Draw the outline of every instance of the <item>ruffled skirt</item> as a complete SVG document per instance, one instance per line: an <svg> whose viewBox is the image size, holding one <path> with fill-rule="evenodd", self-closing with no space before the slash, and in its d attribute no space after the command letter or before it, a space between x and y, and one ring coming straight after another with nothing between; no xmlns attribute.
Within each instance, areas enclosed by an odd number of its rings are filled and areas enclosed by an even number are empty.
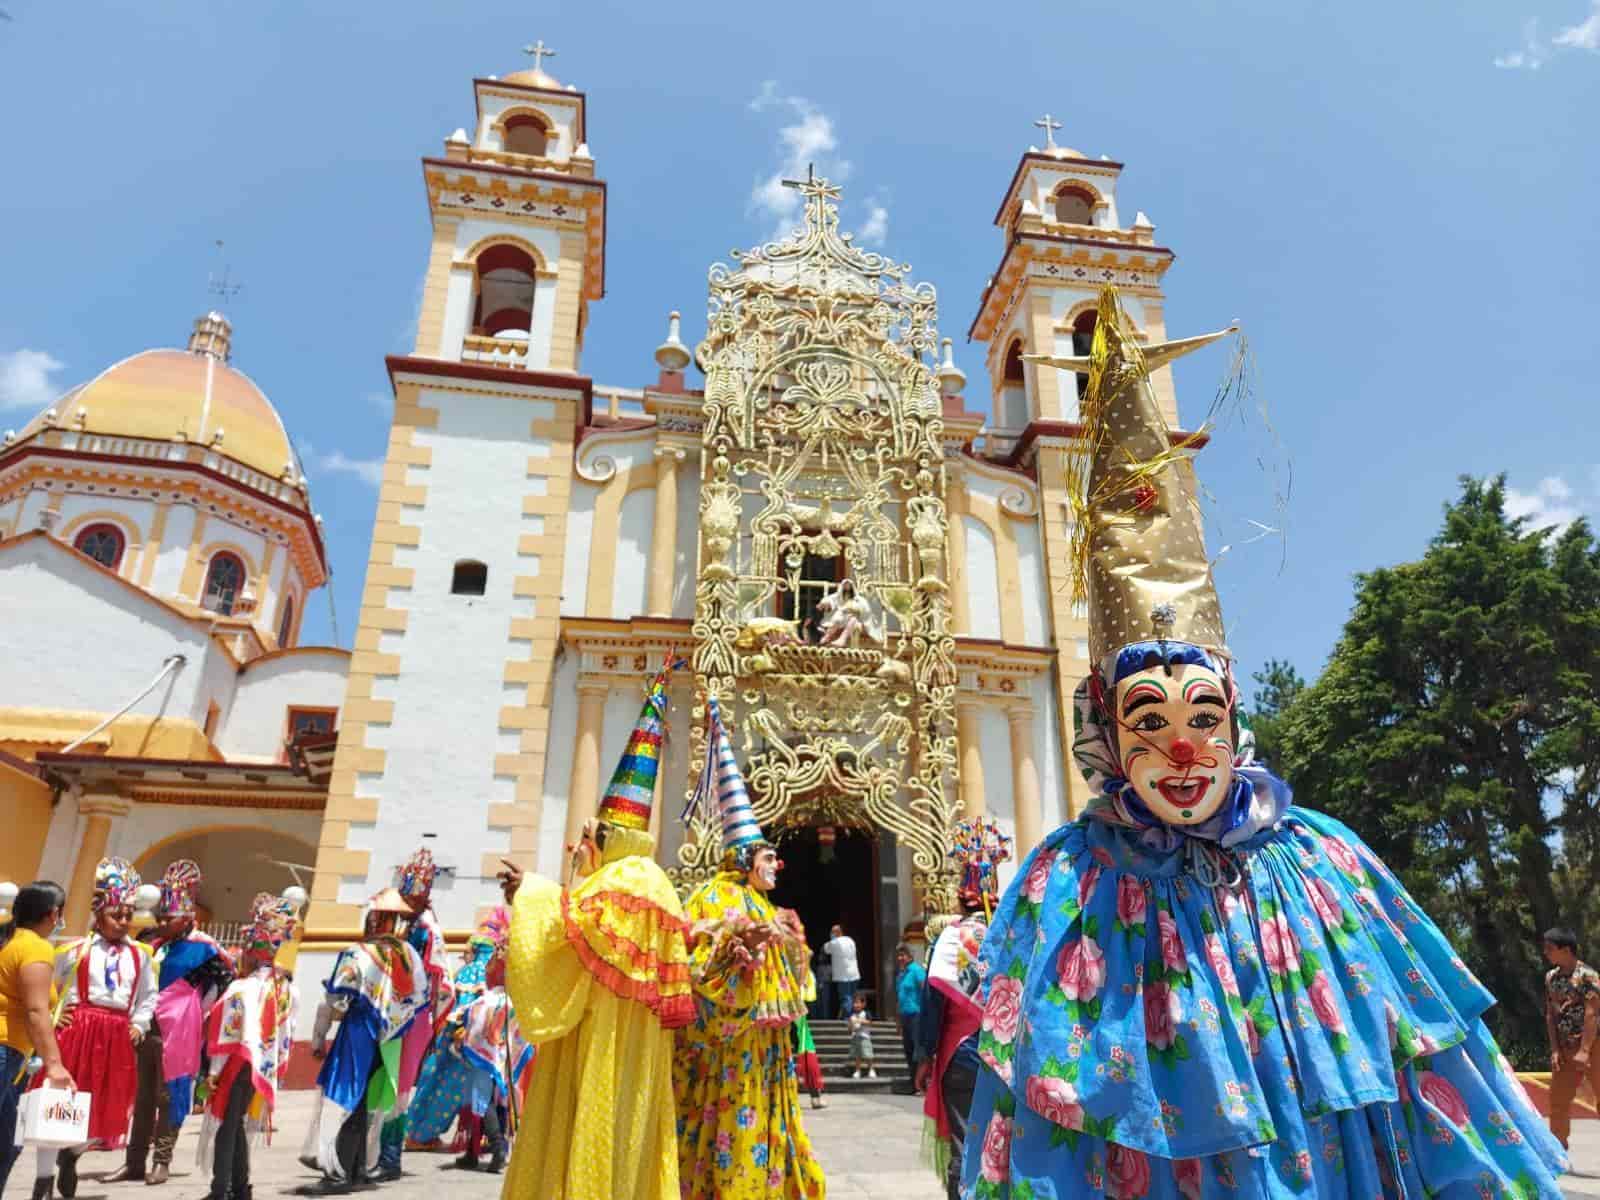
<svg viewBox="0 0 1600 1200"><path fill-rule="evenodd" d="M1102 1195L1113 1198L1301 1197L1399 1200L1561 1197L1555 1178L1566 1160L1479 1018L1493 1000L1392 875L1348 829L1323 815L1293 808L1280 825L1221 862L1185 844L1172 851L1152 849L1118 827L1085 820L1056 831L1023 865L984 942L985 1012L979 1051L987 1066L975 1097L965 1156L964 1195L988 1200Z"/></svg>
<svg viewBox="0 0 1600 1200"><path fill-rule="evenodd" d="M70 1073L79 1091L87 1091L91 1095L89 1127L90 1138L106 1149L124 1146L138 1086L136 1052L130 1040L130 1021L127 1012L82 1003L74 1008L70 1026L57 1037L64 1068ZM44 1079L41 1072L34 1086Z"/></svg>

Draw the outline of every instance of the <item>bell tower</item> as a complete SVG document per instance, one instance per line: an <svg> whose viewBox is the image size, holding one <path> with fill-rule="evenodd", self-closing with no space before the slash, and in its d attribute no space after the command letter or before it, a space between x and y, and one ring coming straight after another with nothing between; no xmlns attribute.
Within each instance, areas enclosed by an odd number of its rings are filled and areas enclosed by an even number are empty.
<svg viewBox="0 0 1600 1200"><path fill-rule="evenodd" d="M305 950L330 954L358 930L361 905L415 848L427 846L440 866L433 906L448 934L465 933L503 856L533 869L542 827L563 822L564 813L544 813L542 793L574 446L592 416L592 381L578 372L589 303L604 294L605 189L587 147L585 94L549 75L543 61L553 53L541 41L528 49L534 65L509 76L474 79L475 121L446 139L441 156L422 159L432 231L414 350L387 360L395 405L358 628L317 861Z"/></svg>
<svg viewBox="0 0 1600 1200"><path fill-rule="evenodd" d="M1154 226L1141 210L1127 223L1116 192L1124 165L1103 156L1095 160L1054 140L1061 124L1048 114L1034 123L1043 131L1044 147L1030 146L1020 159L994 218L1005 245L1000 265L984 290L968 338L987 344L986 363L993 403L984 454L1003 465L1029 473L1038 481L1061 747L1072 746L1073 690L1089 669L1086 612L1071 603L1070 528L1067 505L1067 460L1086 376L1026 360L1031 355L1067 357L1089 353L1100 288L1115 283L1128 315L1144 342L1166 340L1163 279L1176 256L1156 241ZM1176 429L1178 417L1170 366L1152 372L1152 385L1163 416ZM1089 799L1079 774L1069 769L1069 811L1074 816Z"/></svg>

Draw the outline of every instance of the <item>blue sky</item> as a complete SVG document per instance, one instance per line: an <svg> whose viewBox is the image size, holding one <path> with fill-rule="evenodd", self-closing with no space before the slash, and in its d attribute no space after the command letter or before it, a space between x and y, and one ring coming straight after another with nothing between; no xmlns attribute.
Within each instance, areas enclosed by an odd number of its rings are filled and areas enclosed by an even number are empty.
<svg viewBox="0 0 1600 1200"><path fill-rule="evenodd" d="M1224 607L1245 669L1276 655L1316 674L1348 613L1353 573L1420 554L1461 474L1506 471L1524 509L1558 521L1600 507L1600 454L1593 435L1599 348L1600 0L1476 0L1455 4L1257 2L1131 5L1085 0L1010 5L852 3L848 8L751 4L415 5L4 2L0 33L0 121L10 153L0 204L0 425L20 425L44 399L142 347L181 344L206 295L218 237L243 290L231 303L237 364L267 390L300 445L329 534L342 641L352 639L388 421L384 354L408 349L429 234L418 160L472 118L471 77L519 69L522 44L540 37L560 52L546 66L588 93L590 145L609 190L608 296L593 309L583 367L602 384L646 383L668 309L683 309L688 341L703 330L706 267L777 224L764 183L800 156L847 184L844 218L934 283L973 398L983 398L982 348L963 342L980 292L1003 248L990 220L1041 112L1057 115L1062 143L1127 163L1118 196L1125 214L1144 209L1179 260L1168 276L1168 330L1179 336L1242 320L1294 485L1281 515L1256 456L1264 439L1223 432L1200 465L1226 520L1281 524L1286 538L1236 546L1220 566ZM1216 352L1180 365L1180 406L1198 415L1224 366ZM331 636L324 603L312 606L306 640Z"/></svg>

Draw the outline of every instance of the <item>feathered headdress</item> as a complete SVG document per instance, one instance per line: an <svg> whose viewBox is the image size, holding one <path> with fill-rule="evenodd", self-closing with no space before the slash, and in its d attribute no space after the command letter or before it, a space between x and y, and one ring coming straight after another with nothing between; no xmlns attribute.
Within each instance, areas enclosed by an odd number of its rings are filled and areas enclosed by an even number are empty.
<svg viewBox="0 0 1600 1200"><path fill-rule="evenodd" d="M420 848L398 870L397 887L400 894L408 899L428 896L437 874L437 867L430 849Z"/></svg>
<svg viewBox="0 0 1600 1200"><path fill-rule="evenodd" d="M193 917L195 913L195 901L203 878L199 864L190 859L180 859L171 863L160 878L161 899L158 904L158 914L167 917Z"/></svg>
<svg viewBox="0 0 1600 1200"><path fill-rule="evenodd" d="M133 906L136 894L141 884L141 878L131 863L119 857L108 857L100 861L96 868L91 905L91 911L97 914L108 909Z"/></svg>
<svg viewBox="0 0 1600 1200"><path fill-rule="evenodd" d="M510 925L510 911L503 905L496 905L487 911L479 920L469 941L487 944L498 948L504 946L509 939Z"/></svg>
<svg viewBox="0 0 1600 1200"><path fill-rule="evenodd" d="M248 948L274 952L293 935L298 915L298 907L291 899L261 892L253 900L248 920L242 932L244 943Z"/></svg>
<svg viewBox="0 0 1600 1200"><path fill-rule="evenodd" d="M1002 831L996 823L980 817L960 819L952 828L952 847L949 854L961 868L962 874L957 894L972 904L981 904L988 910L999 891L997 869L1000 864L1012 860L1012 839Z"/></svg>

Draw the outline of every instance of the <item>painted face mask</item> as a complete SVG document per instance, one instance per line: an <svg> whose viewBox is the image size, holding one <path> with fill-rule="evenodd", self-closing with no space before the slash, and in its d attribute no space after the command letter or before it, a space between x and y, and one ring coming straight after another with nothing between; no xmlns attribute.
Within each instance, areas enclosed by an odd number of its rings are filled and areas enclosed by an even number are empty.
<svg viewBox="0 0 1600 1200"><path fill-rule="evenodd" d="M1233 778L1234 749L1225 683L1211 667L1196 663L1175 664L1169 672L1159 666L1131 674L1117 683L1113 698L1122 773L1154 816L1168 825L1199 825L1212 817L1227 799Z"/></svg>
<svg viewBox="0 0 1600 1200"><path fill-rule="evenodd" d="M751 885L763 892L772 890L776 886L777 877L782 865L775 852L768 850L763 850L758 854L751 871Z"/></svg>

